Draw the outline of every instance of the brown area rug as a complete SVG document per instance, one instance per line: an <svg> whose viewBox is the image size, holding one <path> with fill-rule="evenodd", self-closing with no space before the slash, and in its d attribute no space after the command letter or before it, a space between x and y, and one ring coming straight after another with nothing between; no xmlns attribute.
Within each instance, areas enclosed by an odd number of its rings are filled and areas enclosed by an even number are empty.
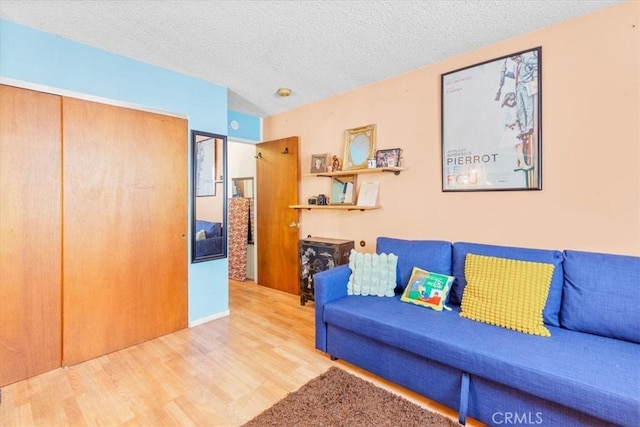
<svg viewBox="0 0 640 427"><path fill-rule="evenodd" d="M335 367L331 367L327 372L312 380L248 422L243 427L284 426L304 427L309 426L323 426L327 427L344 426L354 427L358 426L369 427L387 426L391 427L432 426L459 426L459 424L439 414L433 413L393 393L378 387L371 383Z"/></svg>

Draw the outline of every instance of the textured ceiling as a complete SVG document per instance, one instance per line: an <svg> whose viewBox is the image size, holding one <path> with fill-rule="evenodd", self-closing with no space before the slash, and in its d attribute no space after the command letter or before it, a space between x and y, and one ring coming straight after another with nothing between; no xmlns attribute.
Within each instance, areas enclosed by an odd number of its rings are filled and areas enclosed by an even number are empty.
<svg viewBox="0 0 640 427"><path fill-rule="evenodd" d="M348 0L208 0L87 0L83 1L53 0L0 0L0 16L5 19L227 87L229 91L229 108L244 113L264 117L418 68L432 63L615 4L620 0ZM284 86L294 90L289 98L280 98L275 95L276 89Z"/></svg>

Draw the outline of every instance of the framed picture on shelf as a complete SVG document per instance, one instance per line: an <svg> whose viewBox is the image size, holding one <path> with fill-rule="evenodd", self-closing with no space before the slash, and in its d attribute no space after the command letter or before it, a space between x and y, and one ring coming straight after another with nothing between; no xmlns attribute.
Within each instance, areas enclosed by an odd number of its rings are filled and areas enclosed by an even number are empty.
<svg viewBox="0 0 640 427"><path fill-rule="evenodd" d="M507 55L447 73L441 75L441 101L442 191L541 190L541 46Z"/></svg>
<svg viewBox="0 0 640 427"><path fill-rule="evenodd" d="M313 154L311 157L311 164L310 173L323 173L327 171L327 167L328 153L322 154Z"/></svg>
<svg viewBox="0 0 640 427"><path fill-rule="evenodd" d="M393 149L389 149L377 150L376 155L376 167L399 167L401 158L402 150L399 148L395 148Z"/></svg>
<svg viewBox="0 0 640 427"><path fill-rule="evenodd" d="M355 204L356 188L355 190L356 180L356 175L344 175L337 177L332 177L330 200L330 205L351 205Z"/></svg>
<svg viewBox="0 0 640 427"><path fill-rule="evenodd" d="M379 185L379 181L363 181L360 185L357 201L357 206L376 206L377 202Z"/></svg>

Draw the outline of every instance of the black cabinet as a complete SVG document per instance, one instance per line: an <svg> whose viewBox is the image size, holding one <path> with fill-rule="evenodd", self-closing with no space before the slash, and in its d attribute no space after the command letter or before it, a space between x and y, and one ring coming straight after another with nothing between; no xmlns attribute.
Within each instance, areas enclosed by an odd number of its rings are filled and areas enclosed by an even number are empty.
<svg viewBox="0 0 640 427"><path fill-rule="evenodd" d="M333 268L339 265L348 264L351 249L354 249L354 241L318 237L299 240L300 285L300 301L301 305L305 305L306 301L314 301L314 282L313 277L315 273Z"/></svg>

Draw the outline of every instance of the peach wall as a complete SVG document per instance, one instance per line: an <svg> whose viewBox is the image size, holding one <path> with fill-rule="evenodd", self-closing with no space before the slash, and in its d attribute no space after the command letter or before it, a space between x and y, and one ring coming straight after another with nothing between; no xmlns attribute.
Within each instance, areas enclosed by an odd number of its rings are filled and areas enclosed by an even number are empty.
<svg viewBox="0 0 640 427"><path fill-rule="evenodd" d="M208 196L196 197L196 205L195 207L196 219L214 222L224 222L223 217L224 204L226 200L224 196L224 188L220 179L223 167L224 150L222 140L218 138L215 139L216 155L216 175L215 179L220 181L215 183L215 196Z"/></svg>
<svg viewBox="0 0 640 427"><path fill-rule="evenodd" d="M572 249L640 255L640 2L628 1L601 11L496 44L265 119L263 135L264 141L295 135L300 137L300 160L302 171L308 171L311 154L329 152L343 156L343 133L345 129L377 123L377 149L403 147L403 165L409 169L398 176L383 174L365 176L380 180L379 211L302 211L300 235L347 238L366 242L365 251L375 251L375 237L390 236L402 238L468 241L540 248ZM543 190L523 191L447 193L441 192L440 74L466 66L542 45L542 98ZM300 183L300 202L305 201L309 196L329 191L329 178L303 177Z"/></svg>

